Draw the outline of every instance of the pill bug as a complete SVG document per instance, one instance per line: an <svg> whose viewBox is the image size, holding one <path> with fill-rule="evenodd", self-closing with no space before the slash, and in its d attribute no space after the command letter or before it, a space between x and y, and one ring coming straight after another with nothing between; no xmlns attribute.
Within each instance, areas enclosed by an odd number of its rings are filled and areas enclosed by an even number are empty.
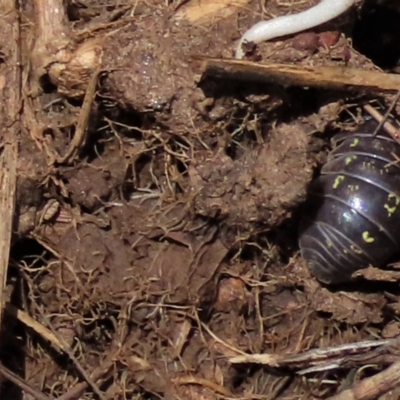
<svg viewBox="0 0 400 400"><path fill-rule="evenodd" d="M376 135L377 122L369 120L359 127L358 131L353 133L343 132L336 135L332 138L333 149L328 156L327 162L322 168L320 176L311 183L308 198L305 203L300 228L299 245L302 256L306 261L311 273L319 280L326 283L340 283L349 280L353 272L371 265L378 267L384 266L400 249L400 145L381 128Z"/></svg>

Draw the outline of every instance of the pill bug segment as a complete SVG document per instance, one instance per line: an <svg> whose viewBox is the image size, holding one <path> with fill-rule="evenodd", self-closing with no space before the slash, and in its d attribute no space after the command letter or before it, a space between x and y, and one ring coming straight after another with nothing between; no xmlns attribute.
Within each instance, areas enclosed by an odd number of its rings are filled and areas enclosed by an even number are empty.
<svg viewBox="0 0 400 400"><path fill-rule="evenodd" d="M321 171L321 175L310 185L309 196L304 206L303 217L300 227L300 237L299 244L302 256L306 261L311 273L319 280L326 283L341 283L349 280L353 272L368 266L383 267L400 249L400 145L382 129L375 135L376 122L368 121L354 133L339 133L332 139L333 149Z"/></svg>

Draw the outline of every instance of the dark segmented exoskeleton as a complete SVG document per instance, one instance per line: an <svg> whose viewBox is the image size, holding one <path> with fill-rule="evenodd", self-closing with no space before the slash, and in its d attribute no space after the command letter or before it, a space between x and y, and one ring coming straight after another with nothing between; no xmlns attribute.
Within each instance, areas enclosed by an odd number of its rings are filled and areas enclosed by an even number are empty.
<svg viewBox="0 0 400 400"><path fill-rule="evenodd" d="M322 167L321 174L310 186L309 197L305 204L303 220L301 224L299 245L301 253L312 273L318 279L327 283L339 283L349 280L353 272L371 265L381 267L391 259L400 249L400 145L381 128L378 133L374 134L377 124L371 120L360 126L357 132L336 134L332 139L333 147L326 164Z"/></svg>

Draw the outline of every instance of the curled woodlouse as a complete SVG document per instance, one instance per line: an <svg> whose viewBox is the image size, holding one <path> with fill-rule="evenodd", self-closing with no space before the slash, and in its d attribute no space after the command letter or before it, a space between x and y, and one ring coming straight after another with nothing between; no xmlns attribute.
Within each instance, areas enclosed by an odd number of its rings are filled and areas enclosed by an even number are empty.
<svg viewBox="0 0 400 400"><path fill-rule="evenodd" d="M333 149L328 156L327 163L322 167L321 175L311 183L308 198L304 206L303 218L300 228L300 237L299 244L302 256L306 261L311 273L319 280L326 283L341 283L349 280L353 272L371 265L381 267L391 259L400 249L400 145L382 129L374 135L378 123L369 120L359 127L359 131L352 133L339 133L332 138Z"/></svg>

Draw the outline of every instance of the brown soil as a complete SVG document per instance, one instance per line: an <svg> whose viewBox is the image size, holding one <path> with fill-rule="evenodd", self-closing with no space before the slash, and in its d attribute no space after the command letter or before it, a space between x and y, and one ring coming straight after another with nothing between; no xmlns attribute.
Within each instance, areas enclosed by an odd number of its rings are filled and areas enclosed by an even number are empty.
<svg viewBox="0 0 400 400"><path fill-rule="evenodd" d="M298 253L297 234L299 211L315 168L323 162L331 134L349 107L354 114L360 110L353 105L367 99L359 94L285 88L273 85L201 79L191 55L231 58L240 34L262 15L282 15L309 7L318 2L268 1L268 14L259 1L222 2L210 11L196 0L119 2L114 0L67 2L67 16L39 34L37 11L54 2L45 0L25 1L17 13L0 12L0 51L1 121L10 121L10 92L21 90L17 193L8 282L9 305L4 316L0 358L3 364L19 376L22 382L3 379L0 399L60 398L65 399L291 399L326 398L383 369L397 357L373 352L352 357L342 353L343 365L300 374L314 364L309 360L263 368L253 363L234 363L229 360L237 355L260 353L285 356L347 343L392 338L399 334L397 274L387 277L371 271L362 286L324 287L311 277ZM348 66L365 69L377 69L370 61L352 49L349 38L357 9L315 31L259 45L254 58L277 63ZM21 26L18 45L22 68L20 83L8 75L16 65L10 62L15 44L8 17ZM90 98L90 86L92 77L97 85ZM4 142L8 124L1 130Z"/></svg>

